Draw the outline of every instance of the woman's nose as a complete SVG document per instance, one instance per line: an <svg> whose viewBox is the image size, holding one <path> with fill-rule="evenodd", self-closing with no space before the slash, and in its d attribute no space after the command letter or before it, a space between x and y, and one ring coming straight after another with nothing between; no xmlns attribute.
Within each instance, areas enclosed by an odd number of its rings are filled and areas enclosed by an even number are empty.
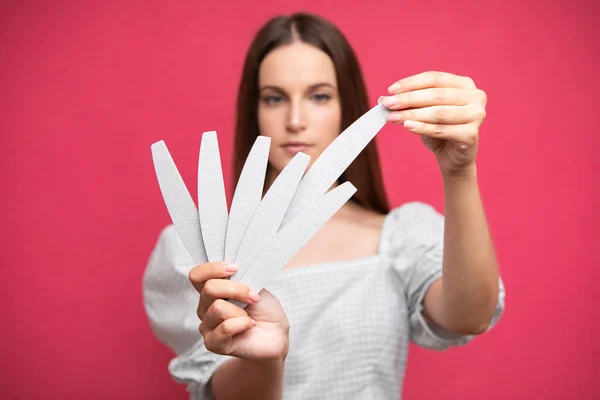
<svg viewBox="0 0 600 400"><path fill-rule="evenodd" d="M287 129L292 132L298 132L306 128L306 114L303 109L303 105L299 102L295 102L297 103L292 103L290 109L287 121Z"/></svg>

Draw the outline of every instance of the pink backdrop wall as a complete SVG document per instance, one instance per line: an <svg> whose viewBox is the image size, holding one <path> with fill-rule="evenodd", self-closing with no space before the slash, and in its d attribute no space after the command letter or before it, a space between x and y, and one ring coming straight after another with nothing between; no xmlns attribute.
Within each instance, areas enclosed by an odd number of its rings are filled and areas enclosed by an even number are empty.
<svg viewBox="0 0 600 400"><path fill-rule="evenodd" d="M432 68L471 76L489 95L488 118L482 129L479 165L481 187L507 289L507 311L497 328L466 347L439 354L412 347L404 392L406 399L522 399L545 398L588 399L600 395L593 365L600 352L597 338L600 295L598 236L598 126L598 5L591 1L522 2L402 1L357 2L291 1L284 6L271 0L259 6L248 2L159 1L65 2L3 1L0 7L0 106L1 162L0 253L1 397L46 399L187 398L183 387L173 383L166 369L171 355L151 334L142 306L141 279L149 253L161 228L170 222L153 171L149 144L164 138L193 194L200 132L218 130L228 184L230 172L234 98L244 52L259 24L276 13L305 9L327 16L346 33L362 61L372 105L393 80ZM443 208L442 186L435 161L416 137L396 126L388 126L377 136L391 205L418 199Z"/></svg>

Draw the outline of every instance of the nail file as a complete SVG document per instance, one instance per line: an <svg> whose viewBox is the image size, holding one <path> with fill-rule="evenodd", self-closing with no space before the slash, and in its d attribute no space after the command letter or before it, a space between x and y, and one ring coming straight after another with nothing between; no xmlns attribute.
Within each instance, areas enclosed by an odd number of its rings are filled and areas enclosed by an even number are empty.
<svg viewBox="0 0 600 400"><path fill-rule="evenodd" d="M234 263L244 234L256 210L261 202L271 141L269 137L263 136L259 136L251 149L241 172L234 194L229 214L225 244L225 254L224 261Z"/></svg>
<svg viewBox="0 0 600 400"><path fill-rule="evenodd" d="M164 141L155 142L151 147L153 161L157 178L162 195L171 219L178 234L186 249L196 265L206 263L207 259L197 210L193 200L182 179Z"/></svg>
<svg viewBox="0 0 600 400"><path fill-rule="evenodd" d="M217 136L215 130L202 134L198 168L198 205L199 217L205 249L209 262L224 261L225 241L228 217L228 212Z"/></svg>
<svg viewBox="0 0 600 400"><path fill-rule="evenodd" d="M309 156L303 153L297 153L275 180L265 195L250 222L242 240L235 262L239 269L230 279L234 281L241 281L253 261L274 234L276 234L286 211L310 160Z"/></svg>
<svg viewBox="0 0 600 400"><path fill-rule="evenodd" d="M299 186L282 223L282 228L302 212L305 206L324 194L335 182L352 162L383 127L386 123L389 111L383 104L378 104L360 117L339 135L322 153L315 161L306 174Z"/></svg>
<svg viewBox="0 0 600 400"><path fill-rule="evenodd" d="M214 131L203 133L198 171L198 210L195 205L163 141L152 144L152 151L155 168L162 195L177 232L196 265L212 261L223 261L225 257L245 262L244 271L235 277L258 292L268 285L277 273L352 196L357 190L349 181L326 193L336 180L384 126L389 110L380 104L368 111L339 135L324 151L298 183L285 184L287 178L277 185L277 194L260 200L258 193L262 193L268 152L259 136L255 144L257 155L248 158L244 167L248 176L240 179L231 212L231 219L228 214L217 137ZM247 304L229 300L241 306ZM257 219L252 224L255 214Z"/></svg>
<svg viewBox="0 0 600 400"><path fill-rule="evenodd" d="M325 195L316 203L309 203L302 215L298 216L279 232L269 239L268 244L254 261L243 277L241 282L257 293L269 284L276 275L289 261L310 239L352 196L357 190L350 182L346 182ZM248 304L235 300L228 300L233 303L243 308Z"/></svg>

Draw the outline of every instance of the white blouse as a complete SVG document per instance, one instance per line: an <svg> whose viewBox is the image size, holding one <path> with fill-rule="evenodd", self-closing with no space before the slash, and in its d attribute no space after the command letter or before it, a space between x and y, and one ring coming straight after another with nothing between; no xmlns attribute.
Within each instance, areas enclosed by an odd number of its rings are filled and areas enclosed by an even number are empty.
<svg viewBox="0 0 600 400"><path fill-rule="evenodd" d="M280 302L290 322L289 351L285 366L284 381L284 400L331 399L400 399L407 358L409 341L430 349L441 350L468 343L473 337L436 330L425 321L421 313L422 301L430 285L442 275L443 230L444 218L431 206L418 202L411 202L394 209L385 217L378 254L355 260L323 263L282 270L267 288ZM171 224L163 230L151 255L144 277L144 294L145 308L155 336L176 354L169 364L169 370L175 380L186 384L192 399L212 399L209 380L216 369L231 357L217 355L206 350L197 327L200 323L196 313L198 294L189 282L188 273L195 266ZM497 323L504 309L505 287L500 279L500 291L495 313L488 330Z"/></svg>

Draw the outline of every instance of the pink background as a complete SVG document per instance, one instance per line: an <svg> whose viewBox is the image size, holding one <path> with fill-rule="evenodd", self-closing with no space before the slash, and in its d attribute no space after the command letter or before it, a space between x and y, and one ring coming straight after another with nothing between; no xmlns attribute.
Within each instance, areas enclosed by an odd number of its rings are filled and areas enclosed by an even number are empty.
<svg viewBox="0 0 600 400"><path fill-rule="evenodd" d="M600 394L594 365L598 355L599 254L598 241L599 160L593 155L599 149L598 6L592 1L380 1L375 4L315 1L281 3L271 0L258 5L247 2L160 1L64 2L3 1L0 7L0 110L2 203L0 209L0 323L2 327L0 389L2 398L71 399L111 399L186 398L184 387L172 382L166 368L171 355L152 335L143 310L140 279L160 229L170 222L156 182L149 145L164 138L193 194L200 133L210 130L218 131L227 180L230 184L234 98L245 49L257 27L273 14L301 9L320 13L338 25L347 35L362 62L372 104L394 80L434 68L472 77L489 95L488 117L482 129L479 161L480 183L507 289L507 311L497 328L466 347L439 354L412 347L404 391L406 399L590 399ZM418 199L443 209L443 191L435 160L412 133L389 125L377 136L391 205Z"/></svg>

